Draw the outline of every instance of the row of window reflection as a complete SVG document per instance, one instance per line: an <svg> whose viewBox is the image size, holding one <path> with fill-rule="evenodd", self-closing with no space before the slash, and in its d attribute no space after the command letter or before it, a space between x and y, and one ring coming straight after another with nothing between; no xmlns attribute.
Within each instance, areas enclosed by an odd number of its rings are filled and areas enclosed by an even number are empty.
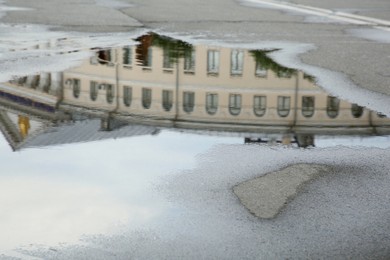
<svg viewBox="0 0 390 260"><path fill-rule="evenodd" d="M230 72L232 76L240 76L243 74L244 64L244 50L235 49L231 51L230 66L231 71ZM218 75L220 68L220 50L207 50L207 73L211 75ZM195 50L184 51L184 62L183 64L184 72L192 74L195 72ZM172 70L174 67L174 60L169 49L163 49L163 69L168 70ZM112 65L114 61L112 57L116 57L111 52L115 50L107 50L99 52L98 57L102 64ZM132 47L124 47L122 51L123 55L122 60L124 66L132 66L133 60ZM140 61L142 66L151 68L153 60L152 56L153 52L153 48L149 46L146 57L145 57ZM255 77L267 77L267 69L260 63L262 62L256 60L255 69ZM287 78L291 77L291 73L283 72L278 72L276 76ZM98 62L91 59L91 63L95 64Z"/></svg>
<svg viewBox="0 0 390 260"><path fill-rule="evenodd" d="M90 98L92 101L96 101L99 89L104 88L106 93L106 100L108 103L112 103L114 99L114 85L110 84L99 84L91 80L90 85ZM256 116L260 117L265 115L267 108L267 97L262 95L255 95L253 98L253 111ZM291 96L277 96L277 112L280 117L286 117L289 115L291 107ZM303 96L301 112L303 116L309 118L313 116L315 112L315 96ZM240 114L242 107L242 94L229 94L229 110L230 114L236 116ZM335 118L338 116L340 108L340 101L337 97L328 96L326 109L327 115L331 118ZM214 115L218 110L218 93L206 93L206 102L205 106L206 112L210 115ZM183 110L188 113L194 112L195 102L195 93L190 91L185 91L183 94ZM173 106L173 90L162 90L162 108L166 111L170 111ZM144 109L150 109L152 102L152 89L148 88L142 88L142 105ZM123 86L123 104L128 107L131 107L132 97L132 88L128 86ZM353 117L358 118L362 116L364 109L356 104L352 104L351 111ZM73 80L73 94L76 99L80 96L80 80Z"/></svg>

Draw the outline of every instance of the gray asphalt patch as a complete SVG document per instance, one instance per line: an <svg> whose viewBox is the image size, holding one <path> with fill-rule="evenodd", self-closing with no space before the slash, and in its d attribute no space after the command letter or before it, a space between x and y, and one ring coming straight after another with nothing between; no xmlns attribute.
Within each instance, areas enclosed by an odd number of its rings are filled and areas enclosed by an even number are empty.
<svg viewBox="0 0 390 260"><path fill-rule="evenodd" d="M329 167L321 165L307 164L296 164L283 169L279 171L269 173L265 175L239 184L233 188L234 193L237 195L243 205L252 213L259 218L268 219L275 218L284 207L290 201L297 195L301 187L321 174L329 170Z"/></svg>

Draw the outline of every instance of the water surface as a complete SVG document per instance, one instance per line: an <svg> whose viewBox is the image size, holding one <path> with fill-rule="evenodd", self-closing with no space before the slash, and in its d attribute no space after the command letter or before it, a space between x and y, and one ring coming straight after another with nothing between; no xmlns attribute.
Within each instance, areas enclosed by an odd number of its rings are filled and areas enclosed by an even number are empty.
<svg viewBox="0 0 390 260"><path fill-rule="evenodd" d="M153 191L156 180L197 166L197 157L222 144L283 146L289 149L310 148L340 145L353 146L358 145L382 147L389 147L390 120L379 113L330 95L317 86L315 78L300 71L279 65L267 56L276 49L244 49L219 46L194 45L151 32L119 48L104 49L97 47L93 49L94 55L79 66L60 72L47 72L15 78L0 85L0 152L2 160L0 191L2 217L1 222L0 249L11 254L9 250L30 245L57 245L61 243L78 243L83 236L101 234L105 235L114 234L124 228L129 229L147 225L168 212L174 215L181 210Z"/></svg>

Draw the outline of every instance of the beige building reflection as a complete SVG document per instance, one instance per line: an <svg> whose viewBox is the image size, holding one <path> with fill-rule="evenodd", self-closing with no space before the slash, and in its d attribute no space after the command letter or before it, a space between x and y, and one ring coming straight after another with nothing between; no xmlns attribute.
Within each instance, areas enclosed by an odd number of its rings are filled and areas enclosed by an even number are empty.
<svg viewBox="0 0 390 260"><path fill-rule="evenodd" d="M49 113L56 113L60 111L65 114L82 113L101 118L103 129L110 130L125 123L134 123L158 127L168 127L201 131L240 133L247 137L246 141L259 141L268 134L269 139L287 144L296 141L301 146L312 145L315 134L330 135L382 135L390 133L390 120L377 113L328 95L317 86L310 77L301 72L279 66L266 57L266 52L215 46L191 45L152 34L143 36L138 39L139 45L101 51L78 67L59 73L32 76L12 81L2 85L0 96L15 95L28 92L26 99L32 99L37 109ZM20 124L20 133L24 137L28 130L28 121L24 116Z"/></svg>
<svg viewBox="0 0 390 260"><path fill-rule="evenodd" d="M110 50L98 55L78 68L64 72L64 102L73 105L104 110L119 116L131 116L127 119L160 124L173 124L177 127L200 129L288 133L331 133L335 131L341 134L352 133L381 133L387 131L388 121L376 113L326 94L301 72L293 71L273 71L264 67L251 51L221 47L195 46L173 62L168 55L170 49L151 45L151 39L143 40L141 45Z"/></svg>

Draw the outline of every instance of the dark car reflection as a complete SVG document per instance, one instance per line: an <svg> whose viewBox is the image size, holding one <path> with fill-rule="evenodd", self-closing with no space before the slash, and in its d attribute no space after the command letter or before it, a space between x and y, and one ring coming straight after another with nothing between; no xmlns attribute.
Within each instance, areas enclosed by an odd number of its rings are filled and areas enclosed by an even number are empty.
<svg viewBox="0 0 390 260"><path fill-rule="evenodd" d="M315 146L315 135L369 136L390 134L390 120L378 113L329 95L316 86L312 77L302 72L281 66L266 55L274 50L252 50L215 46L195 45L156 34L147 34L121 48L98 50L92 58L84 61L81 66L61 72L45 73L15 79L0 85L0 129L14 150L24 148L138 135L155 134L164 129L173 129L211 135L225 135L241 136L246 143L258 142L292 144L301 147Z"/></svg>

